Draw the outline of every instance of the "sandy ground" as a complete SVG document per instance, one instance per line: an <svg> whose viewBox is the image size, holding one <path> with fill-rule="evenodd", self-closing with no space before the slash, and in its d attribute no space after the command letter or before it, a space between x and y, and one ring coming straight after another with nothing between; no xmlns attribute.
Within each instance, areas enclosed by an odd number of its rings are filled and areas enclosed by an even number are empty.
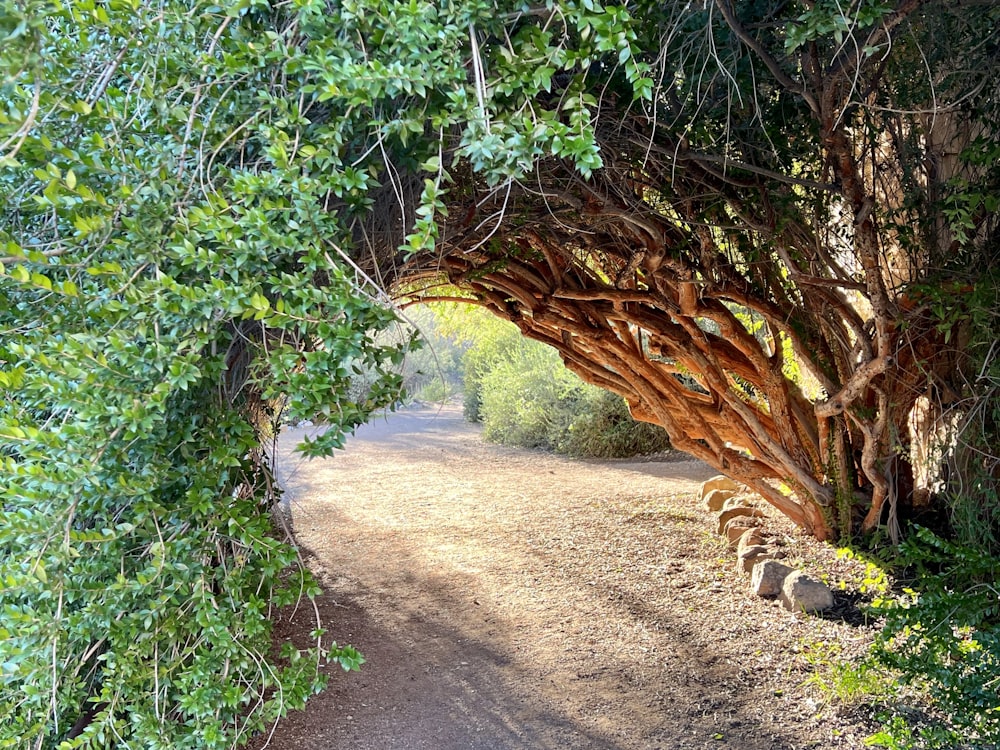
<svg viewBox="0 0 1000 750"><path fill-rule="evenodd" d="M837 612L824 619L788 613L774 603L751 597L745 579L734 571L734 556L711 530L712 518L697 506L697 487L714 472L702 464L671 455L652 461L591 462L485 444L456 407L407 409L363 427L342 452L330 459L307 461L291 450L306 431L291 429L279 441L279 472L302 553L325 590L317 604L331 638L358 647L368 659L361 672L348 674L329 664L330 688L275 727L268 746L275 750L480 750L590 748L625 750L728 748L746 750L859 747L870 729L824 703L824 693L806 683L818 662L827 664L862 647L870 637L852 604L850 567L776 518L767 523L790 562L836 584L845 579ZM316 626L311 608L302 607L278 624L278 635L301 638Z"/></svg>

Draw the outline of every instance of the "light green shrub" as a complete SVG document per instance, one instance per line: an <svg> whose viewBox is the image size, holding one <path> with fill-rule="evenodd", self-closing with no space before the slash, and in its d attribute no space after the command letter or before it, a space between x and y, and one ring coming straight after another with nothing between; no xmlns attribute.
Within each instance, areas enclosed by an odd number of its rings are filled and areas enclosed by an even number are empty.
<svg viewBox="0 0 1000 750"><path fill-rule="evenodd" d="M901 711L891 706L886 712L886 727L871 739L870 744L890 748L992 748L1000 745L1000 600L1000 560L987 552L943 539L919 526L901 546L898 564L913 577L912 588L906 588L900 595L877 599L873 609L886 620L870 657L879 670L891 670L901 684L926 696L925 711L915 718L911 709Z"/></svg>
<svg viewBox="0 0 1000 750"><path fill-rule="evenodd" d="M622 397L587 384L565 367L555 350L526 338L512 325L492 321L479 325L471 346L465 356L465 398L466 418L483 422L485 438L507 445L551 450L576 456L619 457L659 452L669 448L669 441L663 429L632 420Z"/></svg>
<svg viewBox="0 0 1000 750"><path fill-rule="evenodd" d="M522 339L509 349L507 358L496 360L482 376L479 382L481 397L481 415L486 438L503 444L534 448L555 449L560 446L580 406L585 385L574 375L564 368L555 352L539 344Z"/></svg>

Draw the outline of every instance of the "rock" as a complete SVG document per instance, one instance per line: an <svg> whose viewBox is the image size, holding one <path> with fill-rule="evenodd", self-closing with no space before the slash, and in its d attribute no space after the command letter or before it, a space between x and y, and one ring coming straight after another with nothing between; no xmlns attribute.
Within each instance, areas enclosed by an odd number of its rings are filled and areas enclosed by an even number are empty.
<svg viewBox="0 0 1000 750"><path fill-rule="evenodd" d="M728 489L713 489L703 496L703 505L705 509L711 512L716 512L722 510L724 503L735 495L735 491Z"/></svg>
<svg viewBox="0 0 1000 750"><path fill-rule="evenodd" d="M760 545L764 544L765 539L762 531L758 528L748 528L738 541L737 550L738 555L747 547Z"/></svg>
<svg viewBox="0 0 1000 750"><path fill-rule="evenodd" d="M737 571L747 574L751 573L756 564L768 560L772 559L771 553L766 546L760 545L752 545L744 547L738 555L737 562Z"/></svg>
<svg viewBox="0 0 1000 750"><path fill-rule="evenodd" d="M781 587L781 601L783 606L790 611L813 613L821 612L832 607L834 603L833 593L826 585L810 578L800 571L794 571L785 578Z"/></svg>
<svg viewBox="0 0 1000 750"><path fill-rule="evenodd" d="M727 523L734 518L744 516L754 518L764 518L763 513L755 509L740 506L721 511L718 515L718 522L717 533L721 535L725 533L725 528Z"/></svg>
<svg viewBox="0 0 1000 750"><path fill-rule="evenodd" d="M738 495L734 495L726 500L723 504L721 510L727 510L736 507L751 507L748 503L747 495L739 494Z"/></svg>
<svg viewBox="0 0 1000 750"><path fill-rule="evenodd" d="M718 489L728 490L734 493L740 489L740 485L736 482L723 475L719 475L705 481L702 485L701 490L701 499L704 501L708 494L712 491Z"/></svg>
<svg viewBox="0 0 1000 750"><path fill-rule="evenodd" d="M761 522L759 518L744 516L740 516L730 520L726 525L723 534L728 539L730 550L737 550L739 542L746 532L760 525Z"/></svg>
<svg viewBox="0 0 1000 750"><path fill-rule="evenodd" d="M755 594L762 597L773 597L781 594L783 582L788 575L794 572L792 568L773 560L764 560L753 565L752 570L751 587Z"/></svg>

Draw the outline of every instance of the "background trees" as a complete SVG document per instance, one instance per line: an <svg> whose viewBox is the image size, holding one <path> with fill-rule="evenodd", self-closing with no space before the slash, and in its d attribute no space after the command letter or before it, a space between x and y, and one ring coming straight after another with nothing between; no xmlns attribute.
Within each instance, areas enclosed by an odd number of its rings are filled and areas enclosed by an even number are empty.
<svg viewBox="0 0 1000 750"><path fill-rule="evenodd" d="M545 449L576 456L597 457L625 457L662 452L670 448L668 436L661 428L632 420L622 397L586 383L565 368L556 350L522 336L517 327L470 305L452 304L407 309L407 318L420 325L421 336L429 346L407 357L405 372L409 373L419 364L420 370L405 379L419 385L432 375L439 380L413 395L434 400L441 396L442 384L450 385L450 395L462 395L465 419L482 423L484 438L507 445Z"/></svg>

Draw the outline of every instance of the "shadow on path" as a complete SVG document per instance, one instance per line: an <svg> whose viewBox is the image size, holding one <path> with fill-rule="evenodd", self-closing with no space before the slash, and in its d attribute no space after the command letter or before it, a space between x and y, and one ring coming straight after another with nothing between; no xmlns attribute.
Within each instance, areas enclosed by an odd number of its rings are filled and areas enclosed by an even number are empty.
<svg viewBox="0 0 1000 750"><path fill-rule="evenodd" d="M399 413L361 428L342 453L327 460L303 460L291 452L302 431L283 436L280 468L303 553L325 589L317 604L330 638L356 646L368 659L361 672L346 674L329 664L330 688L278 724L270 746L276 750L692 750L696 748L774 750L804 747L775 705L772 712L736 666L700 640L682 606L677 611L606 575L638 529L624 529L611 499L651 487L650 493L690 493L710 471L699 466L641 462L594 464L482 444L476 428L465 423L454 409L437 413L427 409ZM306 645L315 623L309 606L277 624L276 635ZM659 543L666 520L647 530L650 545Z"/></svg>

